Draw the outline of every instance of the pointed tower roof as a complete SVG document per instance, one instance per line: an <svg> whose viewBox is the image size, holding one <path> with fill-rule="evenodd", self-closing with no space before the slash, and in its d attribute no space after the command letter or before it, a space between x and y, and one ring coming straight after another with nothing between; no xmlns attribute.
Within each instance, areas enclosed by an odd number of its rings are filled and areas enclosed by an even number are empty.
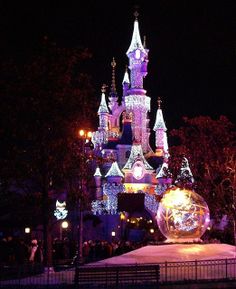
<svg viewBox="0 0 236 289"><path fill-rule="evenodd" d="M128 67L126 65L126 68L124 76L122 83L123 85L125 83L129 84L130 82L128 71Z"/></svg>
<svg viewBox="0 0 236 289"><path fill-rule="evenodd" d="M129 158L126 163L123 169L131 169L133 165L138 158L143 162L145 169L149 170L153 170L153 169L148 163L145 158L143 154L143 152L141 144L133 144L131 148L131 152Z"/></svg>
<svg viewBox="0 0 236 289"><path fill-rule="evenodd" d="M129 48L126 53L127 55L137 49L140 49L144 54L148 54L147 53L141 41L139 29L139 25L137 17L139 15L137 11L134 14L135 18L134 25L133 33L131 43L129 47Z"/></svg>
<svg viewBox="0 0 236 289"><path fill-rule="evenodd" d="M109 113L109 111L106 101L105 97L105 93L106 85L103 84L101 91L102 91L101 100L98 111L98 114L103 113Z"/></svg>
<svg viewBox="0 0 236 289"><path fill-rule="evenodd" d="M159 171L156 176L156 178L162 178L166 176L166 175L165 171L168 170L168 164L165 162L164 161Z"/></svg>
<svg viewBox="0 0 236 289"><path fill-rule="evenodd" d="M194 180L193 175L190 168L188 160L185 156L184 158L183 156L180 170L180 172L176 179L175 183L176 183L181 180L187 180L192 183L194 183Z"/></svg>
<svg viewBox="0 0 236 289"><path fill-rule="evenodd" d="M167 130L164 120L161 107L161 102L162 102L159 96L158 98L158 108L157 110L155 124L153 130L155 131L159 129L163 129L165 131Z"/></svg>
<svg viewBox="0 0 236 289"><path fill-rule="evenodd" d="M118 164L115 160L115 162L113 162L110 168L105 176L106 177L110 177L115 176L124 177L124 176L120 169L119 168Z"/></svg>
<svg viewBox="0 0 236 289"><path fill-rule="evenodd" d="M116 85L115 78L115 72L116 64L114 56L111 63L112 69L112 81L111 86L110 97L117 97Z"/></svg>
<svg viewBox="0 0 236 289"><path fill-rule="evenodd" d="M99 167L97 167L95 173L94 172L94 177L101 177L102 175Z"/></svg>

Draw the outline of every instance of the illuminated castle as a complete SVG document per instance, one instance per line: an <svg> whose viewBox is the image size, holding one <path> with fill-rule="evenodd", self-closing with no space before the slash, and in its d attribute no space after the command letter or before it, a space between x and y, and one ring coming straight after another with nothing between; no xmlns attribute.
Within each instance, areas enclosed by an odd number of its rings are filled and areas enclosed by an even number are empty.
<svg viewBox="0 0 236 289"><path fill-rule="evenodd" d="M115 71L116 63L113 57L112 66L112 82L109 97L106 101L106 84L102 88L101 101L98 109L99 125L98 130L91 135L95 153L103 158L102 167L97 167L94 175L96 186L96 199L92 203L93 214L105 217L106 228L110 230L116 227L117 221L124 211L130 217L135 212L147 219L148 214L149 223L156 219L158 226L163 235L167 238L166 242L200 242L202 236L206 230L210 221L209 209L203 198L195 192L191 190L194 180L187 158L183 157L179 175L174 181L168 167L169 154L168 150L167 131L161 107L161 99L156 100L158 105L153 129L155 133L155 150L151 149L150 142L149 116L151 100L143 86L143 81L147 74L148 56L149 51L146 47L145 38L143 43L141 42L137 12L131 42L126 54L129 60L129 65L125 72L123 80L123 93L121 99L117 94L115 80Z"/></svg>
<svg viewBox="0 0 236 289"><path fill-rule="evenodd" d="M118 204L121 197L143 195L144 207L154 217L156 214L158 206L158 197L169 187L171 180L168 176L168 164L167 166L168 154L167 129L163 117L160 98L158 98L158 104L155 123L153 129L155 132L155 150L152 149L149 143L150 133L148 114L151 108L150 106L151 100L143 86L143 81L147 74L148 58L149 51L146 47L145 38L143 44L140 37L138 18L136 14L131 42L126 54L129 60L129 65L125 72L122 84L123 88L123 93L122 97L118 97L116 89L115 78L115 73L116 63L113 58L112 64L112 82L108 100L106 98L106 86L102 86L101 101L98 109L99 125L98 130L93 132L92 139L95 152L102 157L105 161L101 167L97 167L94 176L96 184L96 199L92 203L92 210L94 214L99 215L107 214L111 215L119 213L120 209Z"/></svg>

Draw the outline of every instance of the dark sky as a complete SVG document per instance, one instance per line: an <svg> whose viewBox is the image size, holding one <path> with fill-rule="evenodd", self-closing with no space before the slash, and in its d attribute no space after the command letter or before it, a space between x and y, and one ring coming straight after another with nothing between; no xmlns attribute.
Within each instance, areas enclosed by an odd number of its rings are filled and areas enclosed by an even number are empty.
<svg viewBox="0 0 236 289"><path fill-rule="evenodd" d="M126 53L130 43L133 29L134 15L133 17L134 5L139 4L139 24L141 36L146 35L149 52L149 72L145 80L144 85L148 95L152 97L152 112L155 116L157 96L162 96L163 103L162 108L168 128L173 128L179 125L182 116L194 117L200 115L208 115L214 118L224 114L235 123L235 91L236 75L235 71L236 57L236 1L176 1L166 0L129 2L125 1L66 1L15 1L2 1L0 6L1 42L3 52L23 55L35 47L44 34L60 45L86 47L92 52L93 57L88 66L88 70L92 75L96 92L99 99L101 83L111 84L111 61L114 55L117 63L116 77L117 89L121 93L121 84L126 64L128 64ZM151 125L155 119L151 118Z"/></svg>

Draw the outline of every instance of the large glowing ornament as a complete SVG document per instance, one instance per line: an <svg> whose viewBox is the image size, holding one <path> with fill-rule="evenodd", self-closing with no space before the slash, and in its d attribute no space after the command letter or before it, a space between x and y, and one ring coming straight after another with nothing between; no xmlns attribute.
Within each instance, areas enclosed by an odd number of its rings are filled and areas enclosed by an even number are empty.
<svg viewBox="0 0 236 289"><path fill-rule="evenodd" d="M206 230L209 224L210 220L209 208L203 198L195 192L185 189L181 189L177 187L168 189L164 194L160 202L157 212L157 221L159 228L163 235L167 238L166 242L172 242L176 243L183 242L200 242L202 236Z"/></svg>

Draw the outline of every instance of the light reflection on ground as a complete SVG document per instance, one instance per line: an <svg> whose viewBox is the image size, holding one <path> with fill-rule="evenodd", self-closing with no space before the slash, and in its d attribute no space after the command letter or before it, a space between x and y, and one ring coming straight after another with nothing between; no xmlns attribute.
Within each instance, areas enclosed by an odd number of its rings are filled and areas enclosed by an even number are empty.
<svg viewBox="0 0 236 289"><path fill-rule="evenodd" d="M226 244L167 244L165 245L153 245L146 246L141 248L127 253L120 256L117 256L96 262L91 264L95 265L104 264L131 264L135 263L139 264L144 263L155 263L168 261L171 262L186 261L203 260L235 258L235 254L236 250L235 246Z"/></svg>

